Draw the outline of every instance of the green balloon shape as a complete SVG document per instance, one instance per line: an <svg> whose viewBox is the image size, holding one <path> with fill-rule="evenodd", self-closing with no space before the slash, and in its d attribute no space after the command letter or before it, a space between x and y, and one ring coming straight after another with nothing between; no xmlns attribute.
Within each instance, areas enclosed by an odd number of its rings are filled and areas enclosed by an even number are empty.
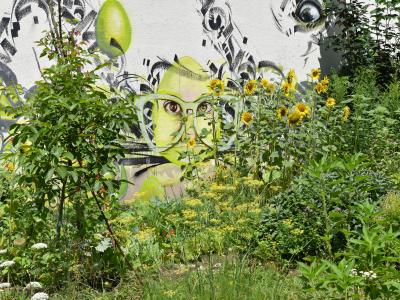
<svg viewBox="0 0 400 300"><path fill-rule="evenodd" d="M112 58L117 57L125 53L129 48L132 38L132 31L129 18L122 4L117 0L106 0L99 11L96 22L96 38L99 48L105 53Z"/></svg>

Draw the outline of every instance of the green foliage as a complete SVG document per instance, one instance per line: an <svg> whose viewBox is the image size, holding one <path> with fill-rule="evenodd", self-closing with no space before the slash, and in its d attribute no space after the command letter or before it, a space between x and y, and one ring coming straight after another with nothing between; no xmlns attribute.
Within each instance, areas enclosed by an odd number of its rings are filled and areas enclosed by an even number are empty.
<svg viewBox="0 0 400 300"><path fill-rule="evenodd" d="M275 196L268 200L268 204L263 211L262 224L260 228L260 238L273 245L283 258L292 260L312 256L331 256L337 251L346 246L347 235L356 225L354 221L356 217L355 212L356 204L369 200L375 202L391 187L385 177L368 169L364 159L360 154L342 159L333 157L329 158L323 157L320 161L315 162L305 169L303 174L293 180L291 185L286 191Z"/></svg>
<svg viewBox="0 0 400 300"><path fill-rule="evenodd" d="M300 269L304 282L304 286L309 290L313 291L317 290L324 291L330 299L352 299L356 298L365 299L398 299L400 291L398 283L399 277L397 267L397 261L400 251L398 239L400 232L393 231L391 227L388 230L372 219L376 213L375 207L368 203L364 203L358 207L360 226L362 226L360 230L354 230L349 237L349 242L346 248L342 253L343 258L337 263L325 260L321 262L314 262L309 265L300 263Z"/></svg>
<svg viewBox="0 0 400 300"><path fill-rule="evenodd" d="M80 279L96 287L104 277L116 280L123 268L122 249L108 221L119 211L118 194L120 183L117 162L126 153L122 143L126 138L124 133L135 118L131 99L118 96L117 92L99 86L96 71L103 67L94 65L96 54L89 54L82 43L76 43L72 34L64 37L62 51L58 53L50 35L38 42L43 48L42 56L47 55L49 59L56 59L55 64L42 71L42 79L36 83L36 90L29 95L25 104L15 109L6 106L5 110L25 119L11 126L9 139L12 143L13 151L4 155L4 161L10 174L4 172L0 210L4 216L2 220L0 248L6 248L9 254L7 259L12 259L16 264L0 277L22 285L34 279L53 287L72 277L84 277ZM50 249L39 254L29 247L38 242L46 243ZM105 246L106 239L113 242Z"/></svg>
<svg viewBox="0 0 400 300"><path fill-rule="evenodd" d="M379 75L378 81L381 85L388 82L398 73L399 61L399 39L398 18L400 11L400 3L396 0L386 0L372 1L354 0L349 2L337 1L327 1L326 6L327 13L335 17L335 23L336 29L333 35L328 37L328 44L342 55L341 67L344 74L349 75L353 75L358 68L366 66L374 66Z"/></svg>

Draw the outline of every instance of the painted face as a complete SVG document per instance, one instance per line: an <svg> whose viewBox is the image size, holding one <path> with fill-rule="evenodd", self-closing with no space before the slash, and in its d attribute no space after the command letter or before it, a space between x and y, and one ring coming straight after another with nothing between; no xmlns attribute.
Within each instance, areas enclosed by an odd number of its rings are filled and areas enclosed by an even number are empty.
<svg viewBox="0 0 400 300"><path fill-rule="evenodd" d="M199 64L193 59L189 57L183 57L176 63L170 66L164 74L160 82L157 93L145 96L141 96L136 99L136 106L139 113L139 121L144 138L152 150L159 153L170 161L179 165L187 163L187 159L180 159L181 153L189 150L198 155L202 150L214 147L214 137L218 142L218 148L222 150L227 149L232 141L232 137L222 138L222 128L225 123L234 122L236 105L233 103L236 98L224 95L218 100L209 95L209 81L208 77ZM195 141L195 147L187 146L190 140ZM205 158L208 154L201 155Z"/></svg>

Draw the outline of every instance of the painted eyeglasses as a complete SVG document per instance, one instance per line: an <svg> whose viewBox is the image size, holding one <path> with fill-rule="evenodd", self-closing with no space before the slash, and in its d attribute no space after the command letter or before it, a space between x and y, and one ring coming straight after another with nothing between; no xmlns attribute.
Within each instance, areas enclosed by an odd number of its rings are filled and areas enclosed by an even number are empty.
<svg viewBox="0 0 400 300"><path fill-rule="evenodd" d="M220 97L218 105L218 109L214 111L212 103L212 98L208 96L200 98L192 102L185 101L176 96L170 95L153 94L151 95L137 96L135 99L135 105L138 115L139 124L143 137L151 150L157 152L162 152L179 144L185 136L194 136L204 144L209 147L213 146L212 122L215 122L215 129L217 133L219 150L224 151L230 148L233 143L233 136L227 136L223 131L226 125L231 124L236 124L239 107L239 103L236 97L228 96Z"/></svg>

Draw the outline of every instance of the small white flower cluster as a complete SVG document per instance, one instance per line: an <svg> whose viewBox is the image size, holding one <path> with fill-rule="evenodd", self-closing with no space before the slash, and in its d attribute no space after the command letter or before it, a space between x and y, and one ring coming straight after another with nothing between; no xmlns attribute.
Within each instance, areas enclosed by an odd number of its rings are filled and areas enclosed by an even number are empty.
<svg viewBox="0 0 400 300"><path fill-rule="evenodd" d="M366 271L364 272L360 271L360 274L363 276L361 277L368 278L374 279L377 278L377 274L372 271Z"/></svg>
<svg viewBox="0 0 400 300"><path fill-rule="evenodd" d="M15 262L13 261L5 261L0 264L0 268L10 267L11 266L15 264Z"/></svg>
<svg viewBox="0 0 400 300"><path fill-rule="evenodd" d="M2 254L6 254L7 253L7 249L0 249L0 256Z"/></svg>
<svg viewBox="0 0 400 300"><path fill-rule="evenodd" d="M43 243L37 243L33 245L32 244L31 248L37 250L46 249L48 248L47 244Z"/></svg>
<svg viewBox="0 0 400 300"><path fill-rule="evenodd" d="M32 300L45 300L49 299L49 298L48 294L47 294L43 292L39 292L39 293L34 294L31 299Z"/></svg>
<svg viewBox="0 0 400 300"><path fill-rule="evenodd" d="M371 271L357 271L356 269L352 269L350 272L350 275L353 276L357 276L359 275L363 277L364 278L368 278L373 279L377 278L377 274L375 272Z"/></svg>
<svg viewBox="0 0 400 300"><path fill-rule="evenodd" d="M11 286L11 284L7 282L3 283L0 283L0 289L4 289L12 287Z"/></svg>
<svg viewBox="0 0 400 300"><path fill-rule="evenodd" d="M32 282L31 282L26 285L25 289L29 290L38 289L42 289L42 285L38 282L34 282L36 281Z"/></svg>

